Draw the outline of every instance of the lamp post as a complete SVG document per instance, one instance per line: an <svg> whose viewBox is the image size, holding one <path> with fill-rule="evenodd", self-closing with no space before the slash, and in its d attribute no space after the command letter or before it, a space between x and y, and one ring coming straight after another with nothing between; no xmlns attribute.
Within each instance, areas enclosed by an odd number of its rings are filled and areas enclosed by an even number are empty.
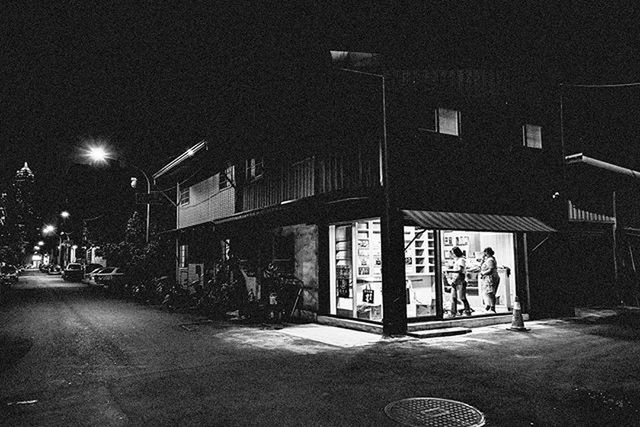
<svg viewBox="0 0 640 427"><path fill-rule="evenodd" d="M144 177L147 183L146 217L145 238L145 242L149 243L150 214L150 209L149 196L151 193L151 183L147 174L140 168L131 164L126 165L140 172ZM103 147L99 146L89 147L86 155L93 161L99 163L106 163L111 156L109 152ZM136 188L137 182L137 178L133 177L131 179L131 184L132 188Z"/></svg>
<svg viewBox="0 0 640 427"><path fill-rule="evenodd" d="M128 165L141 173L144 177L146 181L147 185L147 189L146 212L146 219L145 238L145 242L148 243L149 241L150 216L150 202L149 198L151 193L151 185L150 180L147 174L141 169L133 165ZM131 179L131 184L132 188L136 188L137 183L137 179L133 176Z"/></svg>
<svg viewBox="0 0 640 427"><path fill-rule="evenodd" d="M391 194L389 175L389 162L387 114L386 79L385 75L338 67L337 70L362 76L377 79L380 83L381 134L378 147L379 155L379 182L383 197L383 213L381 218L382 262L382 281L387 284L382 288L383 298L383 333L386 335L405 334L407 321L406 309L398 306L397 301L404 300L405 284L403 279L405 272L402 260L404 256L404 247L402 223Z"/></svg>

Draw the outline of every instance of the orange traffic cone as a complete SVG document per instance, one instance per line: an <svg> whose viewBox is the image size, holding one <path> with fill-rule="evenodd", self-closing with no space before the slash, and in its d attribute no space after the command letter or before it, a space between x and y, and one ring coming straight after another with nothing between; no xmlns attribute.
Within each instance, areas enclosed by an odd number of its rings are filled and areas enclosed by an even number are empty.
<svg viewBox="0 0 640 427"><path fill-rule="evenodd" d="M527 331L530 329L525 328L523 319L522 314L520 302L518 297L516 295L514 306L512 312L513 313L512 318L512 325L506 330L517 331Z"/></svg>

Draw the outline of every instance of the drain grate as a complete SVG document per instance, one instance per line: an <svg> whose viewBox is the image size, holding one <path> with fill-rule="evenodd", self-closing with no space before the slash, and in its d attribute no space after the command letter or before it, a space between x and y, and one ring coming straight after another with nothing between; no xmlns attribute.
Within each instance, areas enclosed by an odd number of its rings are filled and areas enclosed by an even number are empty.
<svg viewBox="0 0 640 427"><path fill-rule="evenodd" d="M485 426L485 417L479 410L467 404L460 402L446 399L436 398L409 398L390 403L384 409L386 415L393 420L399 423L410 426L481 426Z"/></svg>

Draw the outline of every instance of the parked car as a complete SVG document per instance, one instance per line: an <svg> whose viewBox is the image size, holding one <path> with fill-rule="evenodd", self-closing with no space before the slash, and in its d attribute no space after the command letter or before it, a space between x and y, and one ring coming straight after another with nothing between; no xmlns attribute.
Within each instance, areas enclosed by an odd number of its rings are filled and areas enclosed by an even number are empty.
<svg viewBox="0 0 640 427"><path fill-rule="evenodd" d="M60 265L52 264L48 267L47 272L50 275L58 275L62 273Z"/></svg>
<svg viewBox="0 0 640 427"><path fill-rule="evenodd" d="M124 269L120 267L106 267L97 273L93 275L95 283L98 285L117 292L122 288L125 273Z"/></svg>
<svg viewBox="0 0 640 427"><path fill-rule="evenodd" d="M84 279L89 279L89 277L91 273L96 271L96 270L104 268L104 266L100 264L95 263L91 263L84 266Z"/></svg>
<svg viewBox="0 0 640 427"><path fill-rule="evenodd" d="M0 277L2 281L6 283L13 284L18 282L18 276L19 274L17 269L12 265L6 265L0 267Z"/></svg>
<svg viewBox="0 0 640 427"><path fill-rule="evenodd" d="M39 271L43 273L47 273L50 266L50 264L46 263L41 263L39 266Z"/></svg>
<svg viewBox="0 0 640 427"><path fill-rule="evenodd" d="M62 278L66 281L81 281L84 277L84 273L83 266L78 263L69 263L62 273Z"/></svg>
<svg viewBox="0 0 640 427"><path fill-rule="evenodd" d="M90 284L97 284L96 279L95 281L95 276L107 268L105 267L100 266L99 268L95 268L91 271L87 273L85 273L85 280Z"/></svg>

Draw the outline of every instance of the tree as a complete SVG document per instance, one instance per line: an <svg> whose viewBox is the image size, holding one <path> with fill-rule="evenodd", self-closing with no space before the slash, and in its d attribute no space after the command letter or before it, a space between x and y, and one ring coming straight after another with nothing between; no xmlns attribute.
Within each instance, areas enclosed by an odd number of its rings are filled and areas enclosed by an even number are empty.
<svg viewBox="0 0 640 427"><path fill-rule="evenodd" d="M139 213L135 210L127 222L124 233L124 240L117 243L110 243L105 245L105 255L110 265L126 267L131 280L136 281L141 281L165 275L172 275L174 264L172 245L172 241L169 237L153 236L147 244L145 240L145 224Z"/></svg>

